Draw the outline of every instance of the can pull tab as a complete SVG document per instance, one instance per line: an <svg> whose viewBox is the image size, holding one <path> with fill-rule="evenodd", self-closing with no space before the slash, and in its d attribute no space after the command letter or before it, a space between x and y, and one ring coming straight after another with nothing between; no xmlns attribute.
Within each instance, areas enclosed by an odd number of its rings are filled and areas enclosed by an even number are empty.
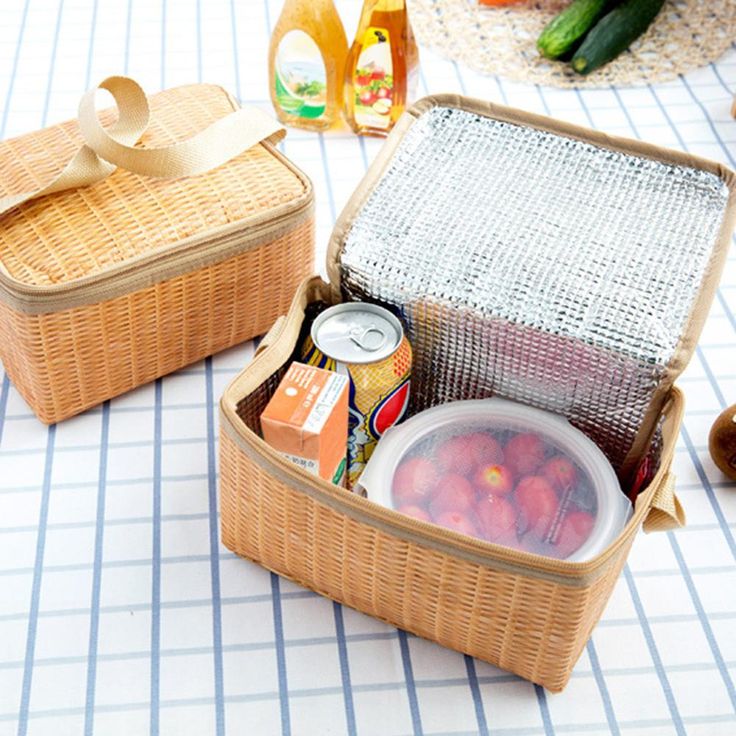
<svg viewBox="0 0 736 736"><path fill-rule="evenodd" d="M386 342L387 337L383 330L382 330L373 323L365 327L357 326L351 328L349 337L352 341L362 349L368 352L374 352L380 350Z"/></svg>

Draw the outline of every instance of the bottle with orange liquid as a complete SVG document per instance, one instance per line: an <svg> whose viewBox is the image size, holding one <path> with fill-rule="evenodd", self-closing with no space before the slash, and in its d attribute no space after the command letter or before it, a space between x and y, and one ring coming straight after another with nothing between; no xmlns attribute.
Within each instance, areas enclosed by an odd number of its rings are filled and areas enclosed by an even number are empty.
<svg viewBox="0 0 736 736"><path fill-rule="evenodd" d="M346 35L340 18L332 0L285 0L283 9L272 34L269 50L269 83L271 99L279 120L287 125L314 130L324 130L330 127L339 119L342 100L343 78L348 48Z"/></svg>
<svg viewBox="0 0 736 736"><path fill-rule="evenodd" d="M419 60L418 50L409 21L405 0L365 0L355 39L348 55L345 77L345 117L355 132L360 134L386 136L413 96L415 91Z"/></svg>

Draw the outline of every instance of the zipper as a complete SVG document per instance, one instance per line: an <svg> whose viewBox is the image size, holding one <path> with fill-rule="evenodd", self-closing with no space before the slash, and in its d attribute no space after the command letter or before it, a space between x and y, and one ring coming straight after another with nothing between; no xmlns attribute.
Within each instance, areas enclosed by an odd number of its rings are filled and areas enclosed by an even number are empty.
<svg viewBox="0 0 736 736"><path fill-rule="evenodd" d="M73 295L79 303L94 303L109 298L113 291L117 294L133 291L138 282L154 283L158 275L175 265L173 276L190 271L193 263L201 262L201 266L216 262L228 250L240 252L259 242L263 242L271 232L283 229L285 224L293 220L296 224L313 210L313 199L310 187L296 202L278 206L277 213L273 210L190 237L154 252L140 255L100 272L67 283L52 285L31 285L18 281L4 272L0 272L0 285L5 292L23 305L31 307L41 307L43 312L55 311L60 308L56 303L69 300Z"/></svg>

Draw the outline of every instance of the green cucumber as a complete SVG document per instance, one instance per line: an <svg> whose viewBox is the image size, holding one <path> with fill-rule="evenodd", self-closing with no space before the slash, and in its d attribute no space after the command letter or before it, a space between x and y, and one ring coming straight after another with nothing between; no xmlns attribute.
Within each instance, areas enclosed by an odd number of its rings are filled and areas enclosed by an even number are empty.
<svg viewBox="0 0 736 736"><path fill-rule="evenodd" d="M624 0L623 3L603 17L590 31L573 57L571 64L574 70L582 75L586 75L612 60L625 50L640 36L646 31L661 9L665 0Z"/></svg>
<svg viewBox="0 0 736 736"><path fill-rule="evenodd" d="M616 4L614 0L575 0L555 17L544 29L537 42L537 46L542 55L551 59L557 59L563 56L573 48L608 9Z"/></svg>

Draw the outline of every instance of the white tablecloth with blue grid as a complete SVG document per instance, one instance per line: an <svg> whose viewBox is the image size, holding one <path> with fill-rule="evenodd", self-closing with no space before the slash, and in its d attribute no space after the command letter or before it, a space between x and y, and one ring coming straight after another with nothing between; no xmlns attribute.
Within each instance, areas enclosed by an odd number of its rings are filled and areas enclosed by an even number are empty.
<svg viewBox="0 0 736 736"><path fill-rule="evenodd" d="M731 736L736 733L736 488L716 470L707 453L707 432L718 411L736 400L736 255L733 251L693 362L680 382L689 404L675 463L679 492L689 515L689 527L677 534L640 535L604 616L563 694L553 695L496 668L410 636L304 590L232 555L218 543L216 401L227 383L253 355L252 344L230 350L55 427L42 427L0 371L0 736L15 734L248 734L339 735L584 734ZM10 137L74 115L80 92L109 73L128 73L150 90L201 80L223 84L242 100L268 109L266 56L269 32L282 6L275 0L4 0L0 14L0 137ZM736 167L736 123L728 114L736 83L736 51L718 62L665 85L578 92L528 86L477 75L425 51L422 58L421 93L461 92L703 155ZM292 131L283 150L310 175L316 186L320 262L335 217L381 145L345 132L323 135ZM338 2L349 35L354 32L358 2Z"/></svg>

